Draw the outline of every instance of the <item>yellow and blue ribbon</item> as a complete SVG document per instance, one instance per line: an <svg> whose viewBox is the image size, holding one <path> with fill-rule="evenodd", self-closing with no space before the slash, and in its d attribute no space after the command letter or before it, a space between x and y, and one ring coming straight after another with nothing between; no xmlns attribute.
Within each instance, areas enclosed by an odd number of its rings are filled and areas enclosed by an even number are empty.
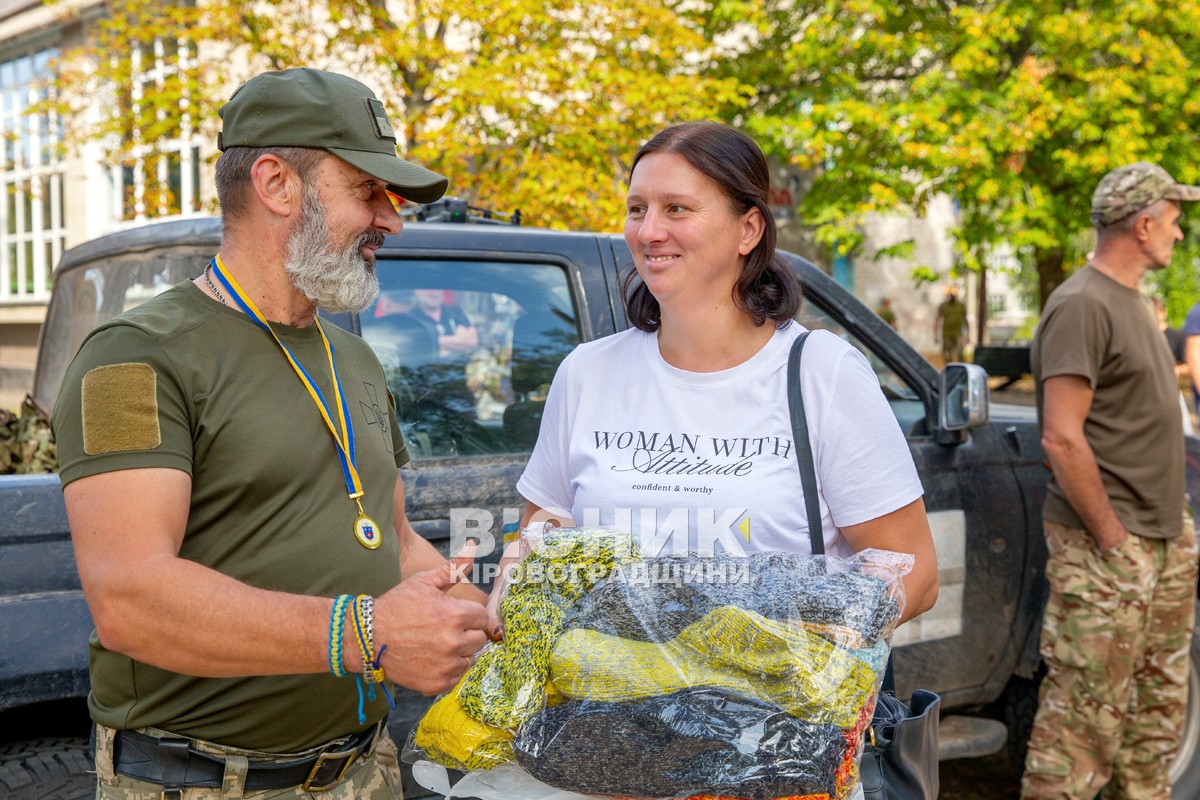
<svg viewBox="0 0 1200 800"><path fill-rule="evenodd" d="M285 344L280 339L253 301L242 289L232 274L227 274L219 254L212 259L210 266L213 273L249 318L271 335L279 346L315 403L333 437L350 499L357 501L364 493L356 466L354 433L353 427L348 421L350 417L348 405L337 374L333 347L327 338L319 319L315 319L315 324L323 342L333 382L335 400L341 432L340 436L337 428L334 424L328 403L311 377Z"/></svg>

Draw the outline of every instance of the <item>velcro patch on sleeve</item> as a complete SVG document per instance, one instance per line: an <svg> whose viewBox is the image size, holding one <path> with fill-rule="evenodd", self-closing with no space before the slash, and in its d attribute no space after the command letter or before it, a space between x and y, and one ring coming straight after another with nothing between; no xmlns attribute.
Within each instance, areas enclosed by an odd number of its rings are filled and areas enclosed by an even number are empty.
<svg viewBox="0 0 1200 800"><path fill-rule="evenodd" d="M156 373L148 363L125 363L94 368L87 373L82 382L82 419L84 451L88 456L124 451L151 450L161 445L161 431L159 422L156 389Z"/></svg>

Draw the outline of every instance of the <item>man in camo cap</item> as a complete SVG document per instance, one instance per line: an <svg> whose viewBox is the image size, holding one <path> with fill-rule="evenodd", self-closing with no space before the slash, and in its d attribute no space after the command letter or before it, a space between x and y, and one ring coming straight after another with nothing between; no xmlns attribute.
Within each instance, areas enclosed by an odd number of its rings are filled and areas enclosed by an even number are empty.
<svg viewBox="0 0 1200 800"><path fill-rule="evenodd" d="M1091 218L1098 234L1094 257L1049 296L1031 351L1043 445L1053 471L1042 513L1048 552L1046 574L1050 589L1040 647L1047 669L1027 756L1021 794L1025 798L1094 798L1103 788L1109 797L1170 799L1168 769L1176 753L1188 697L1188 669L1197 575L1196 537L1184 500L1184 449L1173 359L1139 284L1146 272L1166 268L1181 237L1181 202L1200 200L1200 187L1177 184L1163 168L1142 161L1110 172L1100 182L1093 197ZM1156 443L1148 455L1145 442Z"/></svg>
<svg viewBox="0 0 1200 800"><path fill-rule="evenodd" d="M1162 200L1187 201L1200 201L1200 186L1191 186L1179 184L1160 166L1146 162L1138 162L1112 171L1101 180L1093 196L1091 220L1098 228L1110 226L1122 220L1127 220L1135 213L1146 209Z"/></svg>

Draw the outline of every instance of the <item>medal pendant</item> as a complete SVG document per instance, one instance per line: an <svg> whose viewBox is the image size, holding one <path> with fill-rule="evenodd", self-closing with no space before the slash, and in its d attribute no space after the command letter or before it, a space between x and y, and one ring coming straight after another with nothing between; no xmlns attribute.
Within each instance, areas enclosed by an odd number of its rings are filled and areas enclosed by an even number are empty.
<svg viewBox="0 0 1200 800"><path fill-rule="evenodd" d="M380 547L382 540L380 528L374 520L364 514L360 514L354 522L354 535L358 542L365 548L369 550L374 550Z"/></svg>

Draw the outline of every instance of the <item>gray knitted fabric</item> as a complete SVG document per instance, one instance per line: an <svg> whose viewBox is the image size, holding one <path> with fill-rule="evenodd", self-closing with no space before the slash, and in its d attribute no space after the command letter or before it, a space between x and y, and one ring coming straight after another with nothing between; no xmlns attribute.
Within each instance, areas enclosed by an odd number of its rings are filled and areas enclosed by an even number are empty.
<svg viewBox="0 0 1200 800"><path fill-rule="evenodd" d="M891 630L900 615L900 606L884 580L857 571L827 573L812 556L770 552L743 556L717 555L666 557L623 565L592 587L590 592L567 610L565 628L585 628L630 639L659 642L674 638L682 629L721 605L739 606L776 620L799 620L811 625L836 627L853 633L856 646L870 647Z"/></svg>
<svg viewBox="0 0 1200 800"><path fill-rule="evenodd" d="M835 794L837 770L847 754L847 739L838 727L804 722L767 704L715 689L690 689L637 702L607 703L571 701L545 710L522 725L514 743L518 763L537 779L552 786L583 793L644 797L685 797L697 794L716 794L756 800L796 795Z"/></svg>

